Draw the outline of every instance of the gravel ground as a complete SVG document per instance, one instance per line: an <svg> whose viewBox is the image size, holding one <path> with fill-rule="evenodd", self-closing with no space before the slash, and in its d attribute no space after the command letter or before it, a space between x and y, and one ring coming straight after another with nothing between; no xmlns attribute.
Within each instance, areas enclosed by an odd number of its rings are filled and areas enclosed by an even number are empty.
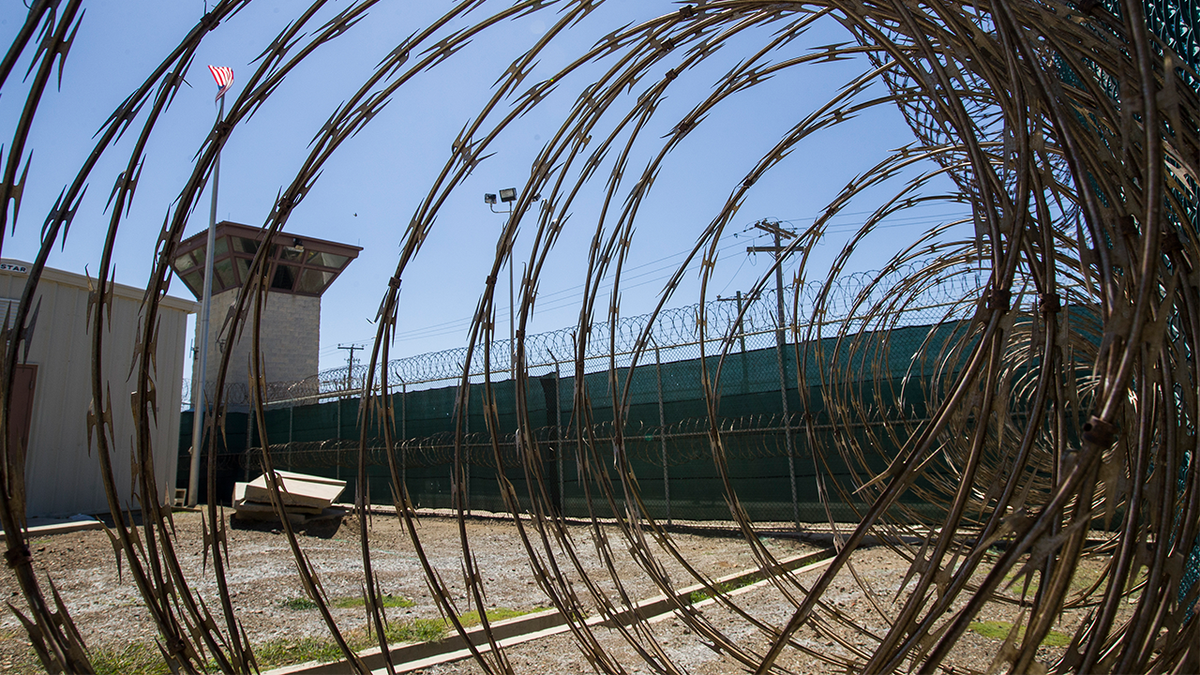
<svg viewBox="0 0 1200 675"><path fill-rule="evenodd" d="M907 562L883 546L859 550L852 559L859 576L870 585L874 601L885 614L881 616L847 570L837 576L824 598L845 616L882 635L888 623L884 616L894 616L901 606L896 598L907 569ZM786 650L778 661L779 665L801 675L845 673L846 669L823 659L855 656L864 661L878 643L858 632L829 620L821 622L820 633L807 624L797 632L793 641L811 653L798 649ZM679 616L669 615L652 623L654 639L680 668L695 675L717 675L746 670L731 654L716 650ZM505 653L516 672L588 672L591 668L570 635L564 634L510 648ZM747 614L777 627L786 624L795 608L780 592L766 583L732 592L731 599ZM764 654L770 644L764 633L738 615L712 602L703 606L702 615L725 634L729 640L748 652ZM1002 644L1001 640L969 631L957 643L946 664L961 673L985 672ZM633 674L656 672L645 665L633 648L614 631L605 631L599 641ZM1016 621L1020 612L1014 604L990 603L982 614L990 621ZM477 674L484 671L472 661L461 661L428 669L428 675ZM1083 617L1082 609L1065 612L1053 629L1069 635ZM1060 647L1043 647L1039 651L1038 660L1048 667L1064 650ZM816 580L821 568L797 576L800 584L808 585ZM907 672L907 662L898 672ZM1095 560L1087 566L1094 569Z"/></svg>
<svg viewBox="0 0 1200 675"><path fill-rule="evenodd" d="M35 537L31 546L40 580L49 576L59 589L89 648L120 649L130 644L152 645L156 632L126 569L119 581L112 548L103 530ZM304 596L285 536L268 527L229 529L229 580L234 604L252 643L326 636L326 628L316 610L290 609L283 603ZM516 526L508 519L474 518L467 522L467 536L485 582L488 606L525 611L550 604L534 580ZM413 607L388 609L389 621L439 617L408 533L396 517L376 515L371 520L372 559L383 592L414 600ZM871 630L881 632L898 607L896 595L907 568L906 561L883 547L857 551L854 566L872 590L874 605L847 572L837 578L825 597L832 607ZM335 532L299 537L329 599L361 597L362 571L357 521L348 517ZM649 625L655 641L676 664L695 674L740 671L737 659L716 650L683 619L669 615ZM672 533L681 555L701 573L714 578L757 566L746 542L738 537ZM433 515L421 517L418 532L426 555L466 610L458 522ZM505 651L517 672L584 672L592 669L569 633L516 646ZM186 574L210 608L219 608L211 568L202 571L201 518L197 512L175 513L177 549ZM806 626L794 638L817 655L846 656L854 649L870 652L871 639L832 621L823 621L821 634ZM732 598L749 615L775 626L785 624L795 606L774 587L764 584L738 590ZM703 617L743 650L761 653L769 642L763 632L736 614L714 603L703 608ZM633 560L617 528L601 528L614 550L612 565L630 597L640 600L660 593ZM38 670L22 630L10 612L0 618L0 673ZM592 542L593 530L581 524L567 528L585 571L609 594L615 586ZM969 632L958 645L950 662L968 670L986 670L1001 642ZM596 629L597 640L631 673L652 672L632 646L616 630ZM780 663L799 673L838 672L837 668L799 650L788 650ZM816 551L821 547L786 539L764 537L761 541L779 559ZM652 553L679 588L693 583L682 567L651 542ZM332 610L339 626L350 631L366 625L364 609L352 607ZM1013 621L1019 613L1015 605L994 603L983 614L990 619ZM0 591L19 609L24 603L11 575L0 576ZM429 669L429 673L481 673L474 663L465 661ZM1081 612L1071 610L1062 615L1058 629L1070 634ZM800 576L801 585L813 582L819 570ZM1059 649L1043 647L1045 662L1053 659Z"/></svg>

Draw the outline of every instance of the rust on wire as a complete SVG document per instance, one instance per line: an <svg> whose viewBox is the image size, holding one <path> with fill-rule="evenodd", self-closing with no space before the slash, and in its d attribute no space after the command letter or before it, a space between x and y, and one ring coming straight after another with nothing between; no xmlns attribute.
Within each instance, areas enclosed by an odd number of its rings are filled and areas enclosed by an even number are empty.
<svg viewBox="0 0 1200 675"><path fill-rule="evenodd" d="M285 516L272 469L280 460L355 472L360 486L383 475L440 613L465 637L464 612L478 611L484 639L465 643L483 673L508 673L517 668L487 615L487 582L467 526L471 467L492 468L538 587L566 622L576 645L596 670L687 671L612 562L617 551L631 556L696 640L751 672L793 672L808 659L850 672L955 672L955 651L991 602L1018 606L1020 618L991 656L992 672L1196 672L1199 668L1200 465L1196 462L1196 371L1200 104L1194 39L1163 22L1163 1L832 4L725 0L662 6L654 18L609 26L603 0L461 1L437 18L418 20L311 138L292 139L303 159L262 218L263 238L218 338L226 345L251 337L250 385L226 386L233 351L223 349L205 423L208 473L203 580L186 575L151 460L158 391L176 374L156 371L158 313L176 251L222 147L239 144L244 126L282 86L372 21L373 0L335 10L315 1L263 45L235 101L201 141L158 232L132 363L134 436L114 438L110 376L101 366L112 315L113 259L152 139L203 43L238 15L249 0L217 1L100 127L91 153L41 224L41 245L15 309L0 369L0 419L10 424L14 369L26 357L38 313L34 294L53 248L84 226L104 235L87 309L92 407L84 423L96 453L114 526L108 533L157 629L163 658L174 672L254 672L259 666L229 591L228 546L215 480L227 409L246 406L264 431L268 409L361 395L357 439L306 443L270 438L237 462L266 472L276 511ZM462 128L403 227L394 271L382 285L369 361L297 382L271 382L259 344L272 247L340 150L393 100L510 21L536 15L543 23ZM623 314L642 217L676 150L707 129L741 92L833 60L863 68L756 157L703 224L677 237L690 245L644 315ZM462 348L403 359L390 356L403 322L400 294L449 200L534 110L550 110L546 136L501 232ZM773 257L743 296L713 300L724 241L746 217L739 213L807 139L882 106L898 110L913 134L832 194L810 224L793 228L758 220L775 238ZM698 460L711 463L732 525L791 614L766 618L696 567L649 505L641 481ZM21 226L22 200L39 171L26 142L85 22L83 0L37 0L0 64L0 87L27 68L27 99L12 128L0 186L0 234ZM811 467L838 551L823 572L803 581L767 550L734 475L739 461L786 458L795 505L797 466ZM58 589L36 577L25 531L23 458L0 432L0 513L6 560L28 609L13 610L48 672L92 672L88 651ZM425 551L405 470L450 465L462 580L448 581ZM548 334L530 330L538 286L551 283L547 265L568 228L589 240L575 326ZM652 371L661 405L664 364L690 359L702 415L648 423L631 413L637 370ZM898 246L880 269L863 273L853 253L882 241L892 220L928 202L959 204L970 216L934 225ZM452 431L415 439L404 436L404 391L434 382L457 382ZM780 384L779 408L723 414L722 385L739 375L748 341ZM369 671L334 621L318 574L286 517L280 519L302 583L351 671ZM390 654L363 488L356 498L366 614L382 653ZM884 542L908 567L893 603L880 602L859 570L857 553L870 541ZM108 221L76 218L99 158L117 155L126 131L134 140L106 205ZM588 543L569 534L551 457L574 456ZM523 262L512 343L496 338L497 279ZM861 585L879 620L862 623L833 600L840 573ZM531 416L536 371L545 375L570 419L545 425ZM1089 608L1058 657L1044 663L1039 650L1065 609ZM131 444L141 523L119 501L118 444ZM698 72L711 84L680 113L666 106ZM721 621L678 594L696 583L729 615ZM808 29L832 21L848 34L845 43L808 45ZM855 224L826 265L814 255L848 216ZM1086 590L1072 582L1091 557L1107 560ZM211 575L220 603L212 612L196 590ZM551 77L533 83L541 60L561 64ZM545 103L564 90L576 98L558 108ZM585 26L605 36L593 42L576 40ZM720 57L735 49L739 60L726 72ZM604 566L590 569L581 560L594 551ZM678 292L698 280L699 299ZM511 400L496 384L514 378ZM814 635L841 648L815 649Z"/></svg>

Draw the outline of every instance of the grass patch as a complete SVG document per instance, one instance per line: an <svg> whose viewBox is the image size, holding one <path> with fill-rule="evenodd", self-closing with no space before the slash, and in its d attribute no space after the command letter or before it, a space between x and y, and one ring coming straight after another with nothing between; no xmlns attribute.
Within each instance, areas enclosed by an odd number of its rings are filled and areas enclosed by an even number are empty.
<svg viewBox="0 0 1200 675"><path fill-rule="evenodd" d="M285 608L298 611L314 609L318 606L314 601L306 597L296 597L285 600L280 603Z"/></svg>
<svg viewBox="0 0 1200 675"><path fill-rule="evenodd" d="M120 649L113 647L98 647L89 650L90 659L97 675L168 675L170 671L157 647L151 644L129 644Z"/></svg>
<svg viewBox="0 0 1200 675"><path fill-rule="evenodd" d="M1013 626L1011 622L995 621L984 621L980 622L972 622L969 626L970 630L990 639L1001 640L1006 639ZM1069 645L1072 637L1062 632L1050 630L1041 642L1041 646L1060 647L1065 647ZM1018 628L1018 639L1023 639L1026 631L1025 625Z"/></svg>
<svg viewBox="0 0 1200 675"><path fill-rule="evenodd" d="M384 594L381 599L381 605L385 608L391 608L395 607L404 608L415 606L415 602L401 596L395 596L388 594ZM331 601L331 605L338 608L342 608L365 607L365 600L360 596L349 596L351 597L337 598Z"/></svg>
<svg viewBox="0 0 1200 675"><path fill-rule="evenodd" d="M386 635L390 644L401 642L439 642L444 639L449 631L449 624L442 619L414 619L410 621L389 623L385 630Z"/></svg>
<svg viewBox="0 0 1200 675"><path fill-rule="evenodd" d="M305 637L298 639L283 639L273 640L254 647L255 657L260 668L267 669L311 661L327 662L342 659L342 653L333 640L325 638Z"/></svg>
<svg viewBox="0 0 1200 675"><path fill-rule="evenodd" d="M298 611L316 609L317 605L314 601L306 597L294 597L280 603L283 607ZM405 608L414 606L415 602L401 596L386 594L381 598L381 605L385 608ZM332 607L342 609L360 607L364 607L365 603L363 597L353 596L332 599L329 603Z"/></svg>
<svg viewBox="0 0 1200 675"><path fill-rule="evenodd" d="M298 611L316 609L317 605L314 601L306 597L294 597L281 602L282 607ZM342 609L360 607L364 607L365 603L363 597L350 596L332 599L329 603L331 607ZM382 597L381 604L383 608L405 608L414 606L415 602L404 597L387 594Z"/></svg>
<svg viewBox="0 0 1200 675"><path fill-rule="evenodd" d="M439 642L453 631L453 624L445 619L414 619L409 621L389 623L385 630L389 643L406 642ZM487 610L486 615L490 623L544 610L543 606L526 610L517 610L501 607ZM470 611L459 616L459 621L467 628L481 624L478 611ZM376 645L373 639L369 639L362 647L354 647L358 649Z"/></svg>
<svg viewBox="0 0 1200 675"><path fill-rule="evenodd" d="M501 607L499 607L487 610L486 615L490 623L517 617L536 612L544 611L547 608L538 606L528 610L517 610ZM460 615L459 620L466 627L470 627L481 624L478 611L474 610Z"/></svg>
<svg viewBox="0 0 1200 675"><path fill-rule="evenodd" d="M728 593L733 591L756 583L762 579L761 574L755 573L741 578L716 584L714 587L722 593ZM702 588L688 594L688 600L689 604L696 604L715 595L706 588Z"/></svg>
<svg viewBox="0 0 1200 675"><path fill-rule="evenodd" d="M264 670L311 661L330 662L343 658L342 652L331 638L305 637L298 639L278 639L255 645L255 657L260 668ZM166 675L171 672L153 644L132 644L120 649L106 648L92 649L91 654L93 663L99 675ZM443 619L419 619L391 622L384 628L389 644L404 642L437 642L443 640L453 629L451 623ZM379 645L377 639L362 629L344 632L347 644L356 652ZM487 610L488 621L498 621L543 610L541 606L528 610L515 610L501 607ZM299 610L316 607L308 598L295 598L280 603L284 606ZM459 620L467 627L478 625L480 621L478 612L472 611L462 615ZM388 596L394 604L385 606L400 607L412 606L412 602L404 598ZM336 605L349 608L355 604ZM363 606L360 598L356 606Z"/></svg>

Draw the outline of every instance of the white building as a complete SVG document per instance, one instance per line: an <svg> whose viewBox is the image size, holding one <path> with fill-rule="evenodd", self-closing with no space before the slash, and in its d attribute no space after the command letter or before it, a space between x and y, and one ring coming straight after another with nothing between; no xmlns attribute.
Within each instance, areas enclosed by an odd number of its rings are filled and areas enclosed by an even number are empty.
<svg viewBox="0 0 1200 675"><path fill-rule="evenodd" d="M87 323L89 288L87 276L47 268L42 274L31 308L39 306L35 322L32 313L26 323L33 330L27 335L28 353L14 375L14 392L8 428L11 447L26 446L25 463L26 517L105 513L109 510L101 476L95 437L88 441L88 416L91 399L91 342ZM132 497L131 461L135 430L130 396L137 373L131 374L144 290L117 284L113 292L110 323L105 325L102 372L112 396L111 408L114 436L112 464L122 508L139 509L139 504ZM168 504L174 493L178 456L181 389L185 358L187 315L196 311L196 302L168 296L159 305L154 381L157 398L157 417L150 420L155 476L159 498ZM28 278L28 262L0 260L0 321L10 327Z"/></svg>

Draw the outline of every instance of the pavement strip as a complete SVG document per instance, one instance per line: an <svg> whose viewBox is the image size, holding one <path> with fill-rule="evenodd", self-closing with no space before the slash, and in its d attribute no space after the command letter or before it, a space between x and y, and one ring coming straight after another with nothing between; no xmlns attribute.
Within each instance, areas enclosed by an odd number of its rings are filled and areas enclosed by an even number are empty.
<svg viewBox="0 0 1200 675"><path fill-rule="evenodd" d="M472 657L463 636L456 633L438 642L421 642L401 643L391 646L391 655L397 673L409 672ZM492 634L497 643L504 648L567 632L570 627L557 609L550 609L492 623ZM631 612L643 619L655 622L672 616L677 603L703 606L716 601L711 597L692 604L689 599L691 593L704 590L704 585L697 584L678 591L673 601L662 594L636 603L633 608L618 613L613 619L626 624L631 623ZM324 662L308 662L266 671L262 675L334 675L346 672L346 661ZM776 572L785 570L803 573L829 564L833 558L833 548L786 559L773 568ZM728 593L741 593L771 582L758 568L751 568L713 580L713 586L731 585L736 588ZM373 675L387 673L379 647L358 652L365 664L372 669ZM467 637L481 654L490 651L491 647L481 625L466 630ZM600 615L584 620L590 626L607 626L613 623Z"/></svg>

